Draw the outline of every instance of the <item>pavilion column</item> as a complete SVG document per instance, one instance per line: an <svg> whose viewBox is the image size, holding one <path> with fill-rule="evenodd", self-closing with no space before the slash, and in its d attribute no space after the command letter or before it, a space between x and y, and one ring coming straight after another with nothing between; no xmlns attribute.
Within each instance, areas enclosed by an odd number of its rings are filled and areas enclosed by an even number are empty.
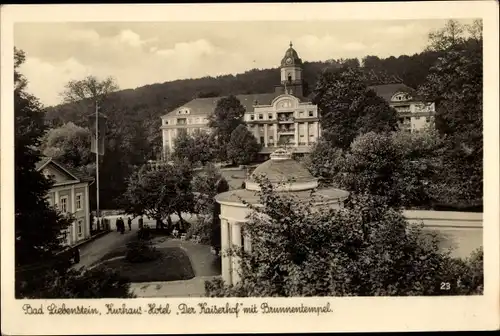
<svg viewBox="0 0 500 336"><path fill-rule="evenodd" d="M169 129L167 130L168 138L169 147L170 153L173 149L172 138L171 130Z"/></svg>
<svg viewBox="0 0 500 336"><path fill-rule="evenodd" d="M317 133L317 138L319 139L321 136L321 128L319 122L315 122Z"/></svg>
<svg viewBox="0 0 500 336"><path fill-rule="evenodd" d="M308 146L309 144L309 123L307 122L305 122L305 135L304 133L305 139L305 145Z"/></svg>
<svg viewBox="0 0 500 336"><path fill-rule="evenodd" d="M268 147L268 125L266 124L264 124L264 146L267 147Z"/></svg>
<svg viewBox="0 0 500 336"><path fill-rule="evenodd" d="M241 223L236 222L232 222L230 226L231 230L232 248L237 249L241 248L242 246ZM240 269L240 260L241 258L233 254L231 259L232 265L232 283L233 285L240 281L240 277L239 271Z"/></svg>
<svg viewBox="0 0 500 336"><path fill-rule="evenodd" d="M229 229L230 229L228 221L225 219L221 218L221 258L222 278L224 282L229 285L233 284L232 283L231 272L231 256L227 254L230 247L230 240Z"/></svg>
<svg viewBox="0 0 500 336"><path fill-rule="evenodd" d="M298 147L299 139L299 129L298 124L299 126L298 122L296 122L294 123L295 129L295 136L294 134L295 142L295 147Z"/></svg>

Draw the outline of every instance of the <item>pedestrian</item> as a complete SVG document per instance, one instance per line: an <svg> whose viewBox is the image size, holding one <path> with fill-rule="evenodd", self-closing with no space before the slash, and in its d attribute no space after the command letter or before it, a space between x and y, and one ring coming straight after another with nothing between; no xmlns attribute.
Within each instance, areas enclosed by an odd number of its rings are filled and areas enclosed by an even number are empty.
<svg viewBox="0 0 500 336"><path fill-rule="evenodd" d="M129 231L131 231L132 224L132 220L130 216L128 218L128 223Z"/></svg>
<svg viewBox="0 0 500 336"><path fill-rule="evenodd" d="M120 230L121 234L124 234L125 229L125 225L123 220L122 217L119 217L120 226Z"/></svg>
<svg viewBox="0 0 500 336"><path fill-rule="evenodd" d="M144 225L144 222L142 214L139 218L138 223L139 229L142 229Z"/></svg>
<svg viewBox="0 0 500 336"><path fill-rule="evenodd" d="M120 232L121 231L120 224L120 220L118 217L115 222L117 232Z"/></svg>

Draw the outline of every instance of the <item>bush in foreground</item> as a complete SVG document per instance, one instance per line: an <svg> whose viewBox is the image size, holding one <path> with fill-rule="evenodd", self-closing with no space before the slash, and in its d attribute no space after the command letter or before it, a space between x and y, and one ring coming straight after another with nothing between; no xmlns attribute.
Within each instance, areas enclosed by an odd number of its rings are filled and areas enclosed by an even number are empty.
<svg viewBox="0 0 500 336"><path fill-rule="evenodd" d="M69 270L64 272L60 272L55 270L50 270L37 274L36 281L20 282L16 292L20 293L16 298L31 299L47 299L70 298L80 299L99 298L131 298L135 296L130 293L130 282L113 270L102 267L98 267L88 270Z"/></svg>
<svg viewBox="0 0 500 336"><path fill-rule="evenodd" d="M241 281L235 286L227 287L219 280L206 284L207 296L278 297L307 296L395 296L480 294L482 290L482 269L481 252L466 261L452 258L449 252L441 252L438 235L423 231L421 226L409 224L402 214L384 204L384 198L361 195L352 197L343 209L323 209L316 211L313 204L277 194L267 182L262 182L260 200L262 207L254 208L248 224L242 227L252 239L252 251L248 253L235 249L228 251L231 255L241 257Z"/></svg>

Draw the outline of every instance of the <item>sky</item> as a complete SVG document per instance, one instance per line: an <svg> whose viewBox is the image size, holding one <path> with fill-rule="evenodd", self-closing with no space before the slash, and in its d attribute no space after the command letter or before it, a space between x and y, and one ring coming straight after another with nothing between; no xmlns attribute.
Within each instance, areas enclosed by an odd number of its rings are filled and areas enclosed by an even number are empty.
<svg viewBox="0 0 500 336"><path fill-rule="evenodd" d="M74 22L16 23L14 29L14 45L26 53L26 61L20 69L29 81L28 90L37 96L45 106L58 105L61 101L60 94L68 81L82 79L89 74L100 78L113 76L121 89L134 88L150 84L167 82L172 80L241 73L254 68L264 69L278 66L291 40L302 61L319 61L342 58L361 58L367 55L376 55L380 57L411 55L422 51L427 45L429 32L443 27L447 20L395 20L391 21L339 21L193 22Z"/></svg>

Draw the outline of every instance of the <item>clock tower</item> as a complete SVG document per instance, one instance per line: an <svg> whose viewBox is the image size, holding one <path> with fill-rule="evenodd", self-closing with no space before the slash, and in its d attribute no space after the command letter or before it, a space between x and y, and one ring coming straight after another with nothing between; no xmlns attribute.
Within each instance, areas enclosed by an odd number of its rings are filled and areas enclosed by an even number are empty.
<svg viewBox="0 0 500 336"><path fill-rule="evenodd" d="M280 69L281 79L281 85L276 89L283 93L287 93L299 97L303 97L302 76L302 61L299 57L297 53L293 48L292 42L291 41L289 47L281 61Z"/></svg>

